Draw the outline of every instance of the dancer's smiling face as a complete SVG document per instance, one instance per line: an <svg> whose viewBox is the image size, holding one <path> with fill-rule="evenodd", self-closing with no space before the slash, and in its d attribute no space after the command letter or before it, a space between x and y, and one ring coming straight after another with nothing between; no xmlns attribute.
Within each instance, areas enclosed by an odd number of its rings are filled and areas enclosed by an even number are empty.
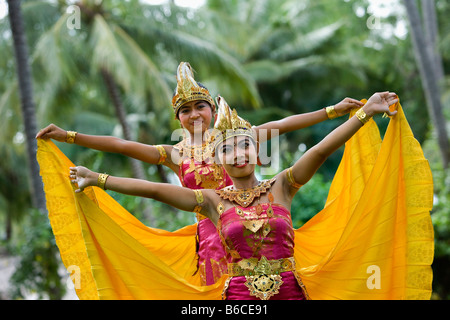
<svg viewBox="0 0 450 320"><path fill-rule="evenodd" d="M185 103L179 110L177 116L180 121L182 126L191 133L198 130L201 130L201 132L205 132L209 127L213 117L213 110L210 104L203 100L198 100Z"/></svg>
<svg viewBox="0 0 450 320"><path fill-rule="evenodd" d="M247 136L240 135L238 136L230 137L216 147L216 156L218 160L224 167L228 174L232 177L241 177L250 176L254 172L257 161L257 153L255 141Z"/></svg>

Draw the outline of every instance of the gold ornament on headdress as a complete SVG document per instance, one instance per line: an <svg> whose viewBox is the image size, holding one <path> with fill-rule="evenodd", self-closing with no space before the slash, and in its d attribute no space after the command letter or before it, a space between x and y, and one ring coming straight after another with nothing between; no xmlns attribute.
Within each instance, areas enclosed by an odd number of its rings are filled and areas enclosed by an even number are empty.
<svg viewBox="0 0 450 320"><path fill-rule="evenodd" d="M178 67L177 72L177 84L176 93L172 100L172 105L176 116L181 106L186 103L192 101L203 100L209 102L214 109L214 101L211 96L208 90L202 87L196 82L194 78L193 71L189 63L185 62L181 62Z"/></svg>
<svg viewBox="0 0 450 320"><path fill-rule="evenodd" d="M235 136L244 135L256 140L256 134L251 125L248 121L243 119L239 117L235 109L231 110L231 109L223 97L219 96L215 99L218 107L218 112L217 119L215 123L213 133L211 136L211 140L213 144L213 150L222 142L231 137Z"/></svg>

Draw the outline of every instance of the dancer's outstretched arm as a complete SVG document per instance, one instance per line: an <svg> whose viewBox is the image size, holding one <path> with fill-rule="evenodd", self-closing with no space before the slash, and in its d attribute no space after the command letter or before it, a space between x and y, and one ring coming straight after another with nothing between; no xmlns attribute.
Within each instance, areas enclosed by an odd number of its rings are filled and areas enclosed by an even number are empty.
<svg viewBox="0 0 450 320"><path fill-rule="evenodd" d="M258 142L263 142L272 138L271 128L279 131L279 135L311 126L313 125L329 119L329 117L324 107L323 109L307 113L290 116L276 121L272 121L255 127L258 137ZM350 98L346 98L334 105L335 117L339 117L349 113L353 109L363 106L363 102ZM260 134L260 130L265 130L266 134Z"/></svg>
<svg viewBox="0 0 450 320"><path fill-rule="evenodd" d="M302 185L309 181L318 169L330 155L343 145L363 126L363 122L356 116L354 116L334 130L329 134L320 142L305 153L292 167L292 177L296 183ZM370 97L366 104L361 109L365 112L367 119L377 114L386 112L389 116L395 115L397 111L390 112L389 106L398 102L398 99L395 93L387 92L383 92L379 93L376 93Z"/></svg>
<svg viewBox="0 0 450 320"><path fill-rule="evenodd" d="M155 146L127 140L111 136L100 136L77 133L74 139L73 143L85 147L105 152L118 153L152 164L160 164L161 156L161 152ZM51 124L37 132L36 138L49 139L53 139L61 142L65 142L67 137L67 131L53 124ZM163 147L167 157L164 164L177 172L178 170L171 160L172 149L172 145L164 145Z"/></svg>
<svg viewBox="0 0 450 320"><path fill-rule="evenodd" d="M218 217L215 208L218 202L218 197L213 190L203 189L200 196L195 190L166 183L157 183L138 179L117 177L113 176L108 176L103 188L124 194L149 198L162 202L184 211L193 212L198 205L201 209L201 213L208 217L216 224ZM97 186L100 174L92 171L82 166L70 167L70 178L72 182L77 184L78 188L75 192L82 192L87 186Z"/></svg>

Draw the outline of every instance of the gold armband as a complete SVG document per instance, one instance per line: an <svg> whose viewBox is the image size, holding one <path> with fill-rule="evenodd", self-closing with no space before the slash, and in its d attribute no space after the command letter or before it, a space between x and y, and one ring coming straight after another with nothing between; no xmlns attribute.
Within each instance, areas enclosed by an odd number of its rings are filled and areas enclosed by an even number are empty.
<svg viewBox="0 0 450 320"><path fill-rule="evenodd" d="M369 121L370 119L369 115L368 117L367 115L361 107L355 114L356 117L361 121L363 125Z"/></svg>
<svg viewBox="0 0 450 320"><path fill-rule="evenodd" d="M167 158L167 154L163 146L159 145L155 145L155 146L159 152L160 156L159 160L157 164L159 165L163 164L166 160Z"/></svg>
<svg viewBox="0 0 450 320"><path fill-rule="evenodd" d="M195 194L196 198L197 204L194 209L193 212L197 214L198 221L202 219L202 217L200 217L202 208L201 206L204 201L203 194L201 190L200 189L197 189L193 190Z"/></svg>
<svg viewBox="0 0 450 320"><path fill-rule="evenodd" d="M105 187L106 181L109 176L108 174L102 174L104 173L100 174L99 173L98 179L97 186L102 189L105 190Z"/></svg>
<svg viewBox="0 0 450 320"><path fill-rule="evenodd" d="M65 142L71 144L73 144L74 143L77 132L75 131L67 131Z"/></svg>
<svg viewBox="0 0 450 320"><path fill-rule="evenodd" d="M302 185L295 182L292 172L292 167L288 168L286 173L287 175L287 179L290 186L297 189L301 188Z"/></svg>
<svg viewBox="0 0 450 320"><path fill-rule="evenodd" d="M325 110L329 119L331 120L337 118L338 116L337 112L335 111L335 107L333 106L329 106L325 108Z"/></svg>

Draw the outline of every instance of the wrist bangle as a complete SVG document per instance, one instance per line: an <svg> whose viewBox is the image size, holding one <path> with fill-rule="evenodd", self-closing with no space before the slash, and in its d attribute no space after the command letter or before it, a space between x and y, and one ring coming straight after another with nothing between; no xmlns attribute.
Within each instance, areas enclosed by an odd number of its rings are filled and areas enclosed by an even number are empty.
<svg viewBox="0 0 450 320"><path fill-rule="evenodd" d="M334 106L329 106L325 108L325 110L329 119L331 120L337 118L338 116L337 112L335 110Z"/></svg>
<svg viewBox="0 0 450 320"><path fill-rule="evenodd" d="M367 115L361 107L355 114L356 117L361 121L363 125L369 121L371 117L367 116Z"/></svg>
<svg viewBox="0 0 450 320"><path fill-rule="evenodd" d="M75 131L67 131L67 133L65 141L67 143L72 144L74 143L77 132Z"/></svg>
<svg viewBox="0 0 450 320"><path fill-rule="evenodd" d="M105 190L106 190L105 187L106 181L109 176L108 174L102 174L104 173L100 174L99 173L98 179L97 186L102 189Z"/></svg>

